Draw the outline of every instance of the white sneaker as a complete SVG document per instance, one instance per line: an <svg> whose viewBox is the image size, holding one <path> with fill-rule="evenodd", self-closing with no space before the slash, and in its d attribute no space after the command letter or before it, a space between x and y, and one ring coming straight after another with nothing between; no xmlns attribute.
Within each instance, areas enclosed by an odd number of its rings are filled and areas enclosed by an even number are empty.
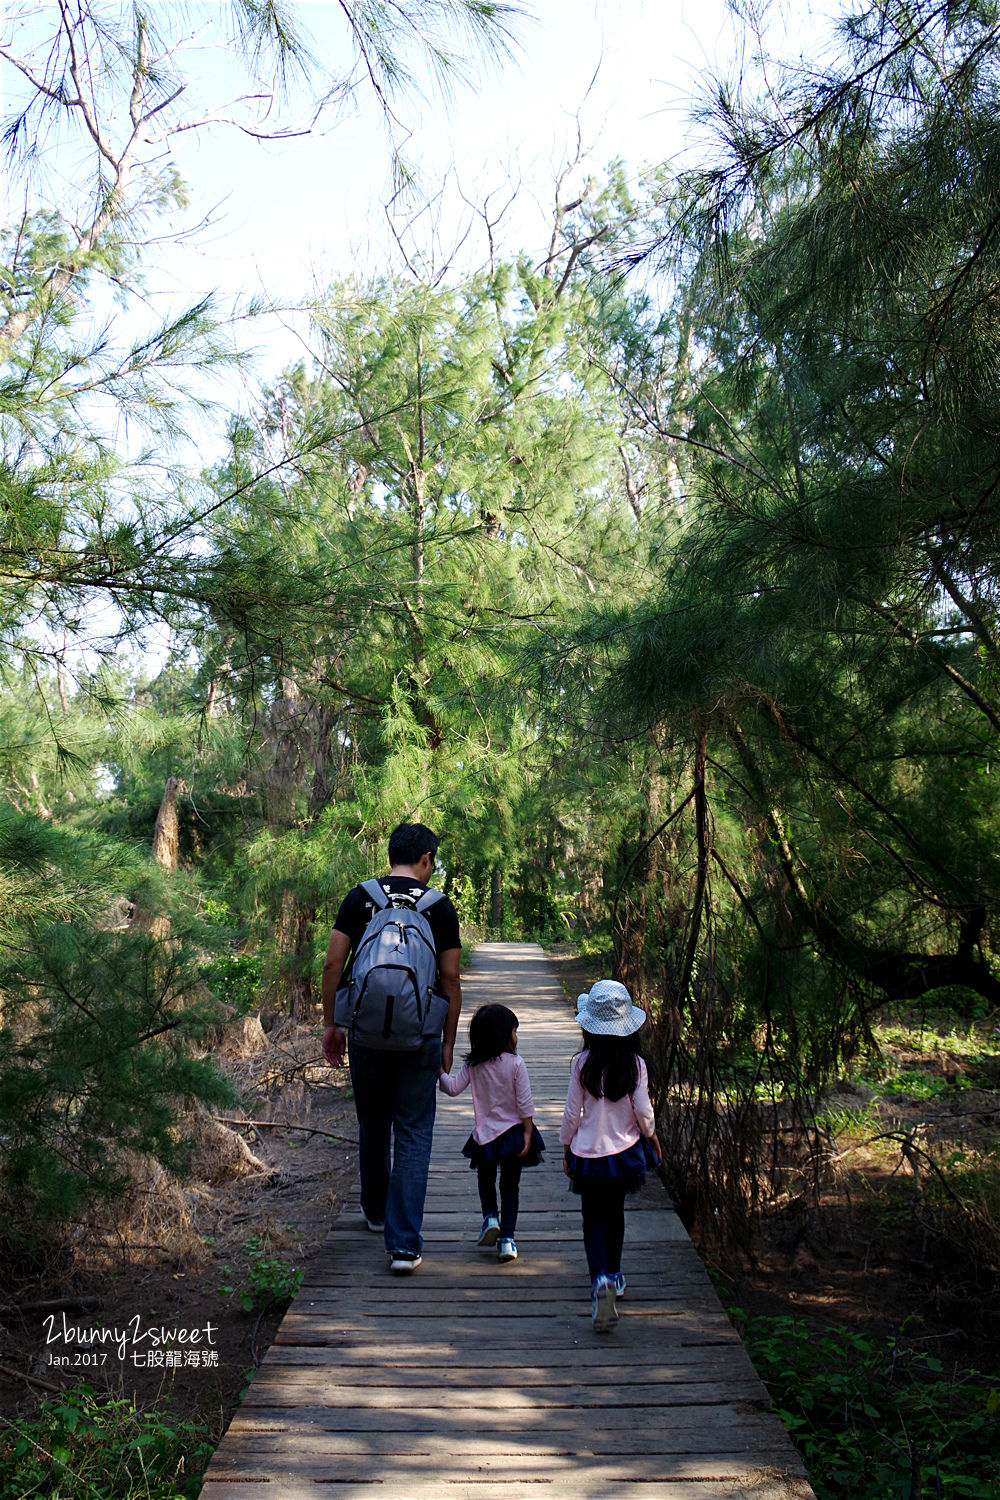
<svg viewBox="0 0 1000 1500"><path fill-rule="evenodd" d="M374 1233L380 1233L384 1231L385 1226L384 1221L373 1219L365 1215L364 1220L367 1228Z"/></svg>
<svg viewBox="0 0 1000 1500"><path fill-rule="evenodd" d="M627 1285L625 1274L620 1272L612 1275L611 1279L614 1282L617 1299L621 1299L625 1293Z"/></svg>
<svg viewBox="0 0 1000 1500"><path fill-rule="evenodd" d="M501 1238L499 1243L498 1252L498 1258L501 1263L506 1262L516 1261L518 1253L513 1238Z"/></svg>
<svg viewBox="0 0 1000 1500"><path fill-rule="evenodd" d="M481 1230L477 1242L477 1247L490 1248L497 1244L500 1237L500 1231L499 1220L496 1215L489 1215L484 1218Z"/></svg>
<svg viewBox="0 0 1000 1500"><path fill-rule="evenodd" d="M618 1320L618 1314L615 1306L616 1292L614 1279L602 1274L594 1279L592 1299L592 1320L594 1331L599 1333L608 1332Z"/></svg>
<svg viewBox="0 0 1000 1500"><path fill-rule="evenodd" d="M393 1254L390 1261L390 1270L395 1273L410 1274L422 1264L422 1255L418 1254L403 1254Z"/></svg>

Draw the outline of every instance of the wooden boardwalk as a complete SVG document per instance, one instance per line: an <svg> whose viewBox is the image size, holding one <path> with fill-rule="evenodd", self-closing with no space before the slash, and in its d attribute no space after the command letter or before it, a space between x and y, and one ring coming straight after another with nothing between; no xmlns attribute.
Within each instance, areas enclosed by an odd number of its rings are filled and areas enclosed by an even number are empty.
<svg viewBox="0 0 1000 1500"><path fill-rule="evenodd" d="M805 1500L812 1495L799 1460L684 1230L657 1180L629 1203L623 1266L629 1280L617 1327L606 1336L593 1333L579 1206L563 1174L558 1136L571 1056L580 1043L572 1013L541 949L530 944L487 944L477 949L464 981L465 1005L457 1052L465 1050L467 1018L478 1004L501 999L520 1015L519 1048L528 1065L539 1124L548 1144L545 1163L522 1176L517 1262L505 1265L474 1245L481 1219L473 1174L460 1151L472 1125L471 1094L439 1099L421 1268L408 1278L387 1271L381 1239L364 1228L357 1200L345 1206L206 1473L202 1500L545 1500L627 1496L631 1500Z"/></svg>

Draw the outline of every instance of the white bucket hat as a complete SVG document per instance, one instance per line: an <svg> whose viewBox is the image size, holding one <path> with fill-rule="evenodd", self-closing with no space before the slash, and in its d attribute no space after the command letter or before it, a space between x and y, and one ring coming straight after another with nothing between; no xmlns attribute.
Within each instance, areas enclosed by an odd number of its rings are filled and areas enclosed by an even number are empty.
<svg viewBox="0 0 1000 1500"><path fill-rule="evenodd" d="M583 1030L592 1034L626 1037L637 1031L646 1022L646 1012L633 1004L628 989L618 981L602 980L595 983L589 993L578 995L576 1020Z"/></svg>

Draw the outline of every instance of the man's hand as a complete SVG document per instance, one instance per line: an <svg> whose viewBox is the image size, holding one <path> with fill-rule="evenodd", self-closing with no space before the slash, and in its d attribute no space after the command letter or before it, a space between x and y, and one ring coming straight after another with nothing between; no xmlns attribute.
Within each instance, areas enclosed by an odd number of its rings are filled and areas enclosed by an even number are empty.
<svg viewBox="0 0 1000 1500"><path fill-rule="evenodd" d="M345 1059L346 1040L344 1032L334 1021L337 989L340 983L351 942L349 936L334 927L330 938L322 975L322 994L324 1021L323 1052L326 1061L332 1067L341 1067Z"/></svg>
<svg viewBox="0 0 1000 1500"><path fill-rule="evenodd" d="M460 976L460 964L461 950L455 947L438 955L440 989L449 1002L449 1011L444 1024L442 1040L442 1065L449 1074L453 1064L454 1049L462 1003Z"/></svg>
<svg viewBox="0 0 1000 1500"><path fill-rule="evenodd" d="M340 1067L344 1064L346 1048L346 1039L344 1031L338 1026L334 1024L325 1027L323 1038L323 1054L328 1064L332 1067Z"/></svg>

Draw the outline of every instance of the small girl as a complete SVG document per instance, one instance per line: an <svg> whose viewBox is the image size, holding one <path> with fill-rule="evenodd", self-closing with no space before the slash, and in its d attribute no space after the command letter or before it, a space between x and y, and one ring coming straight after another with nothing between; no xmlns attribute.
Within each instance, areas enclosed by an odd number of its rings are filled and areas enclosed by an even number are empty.
<svg viewBox="0 0 1000 1500"><path fill-rule="evenodd" d="M521 1168L539 1164L545 1143L532 1121L534 1109L526 1064L516 1053L518 1018L507 1006L489 1003L476 1009L469 1026L470 1050L456 1076L441 1070L439 1089L453 1097L471 1084L476 1125L462 1150L478 1173L478 1189L484 1218L477 1245L490 1248L499 1241L498 1257L501 1262L517 1260L515 1237ZM500 1204L498 1217L497 1193L497 1171L500 1179Z"/></svg>
<svg viewBox="0 0 1000 1500"><path fill-rule="evenodd" d="M616 1298L623 1295L627 1284L621 1270L625 1196L643 1186L646 1170L663 1159L648 1091L647 1069L638 1051L637 1033L646 1020L645 1011L633 1005L627 988L616 981L602 980L578 998L577 1022L583 1030L584 1048L574 1056L560 1139L564 1147L564 1169L581 1201L584 1241L592 1283L593 1327L604 1333L617 1321Z"/></svg>

